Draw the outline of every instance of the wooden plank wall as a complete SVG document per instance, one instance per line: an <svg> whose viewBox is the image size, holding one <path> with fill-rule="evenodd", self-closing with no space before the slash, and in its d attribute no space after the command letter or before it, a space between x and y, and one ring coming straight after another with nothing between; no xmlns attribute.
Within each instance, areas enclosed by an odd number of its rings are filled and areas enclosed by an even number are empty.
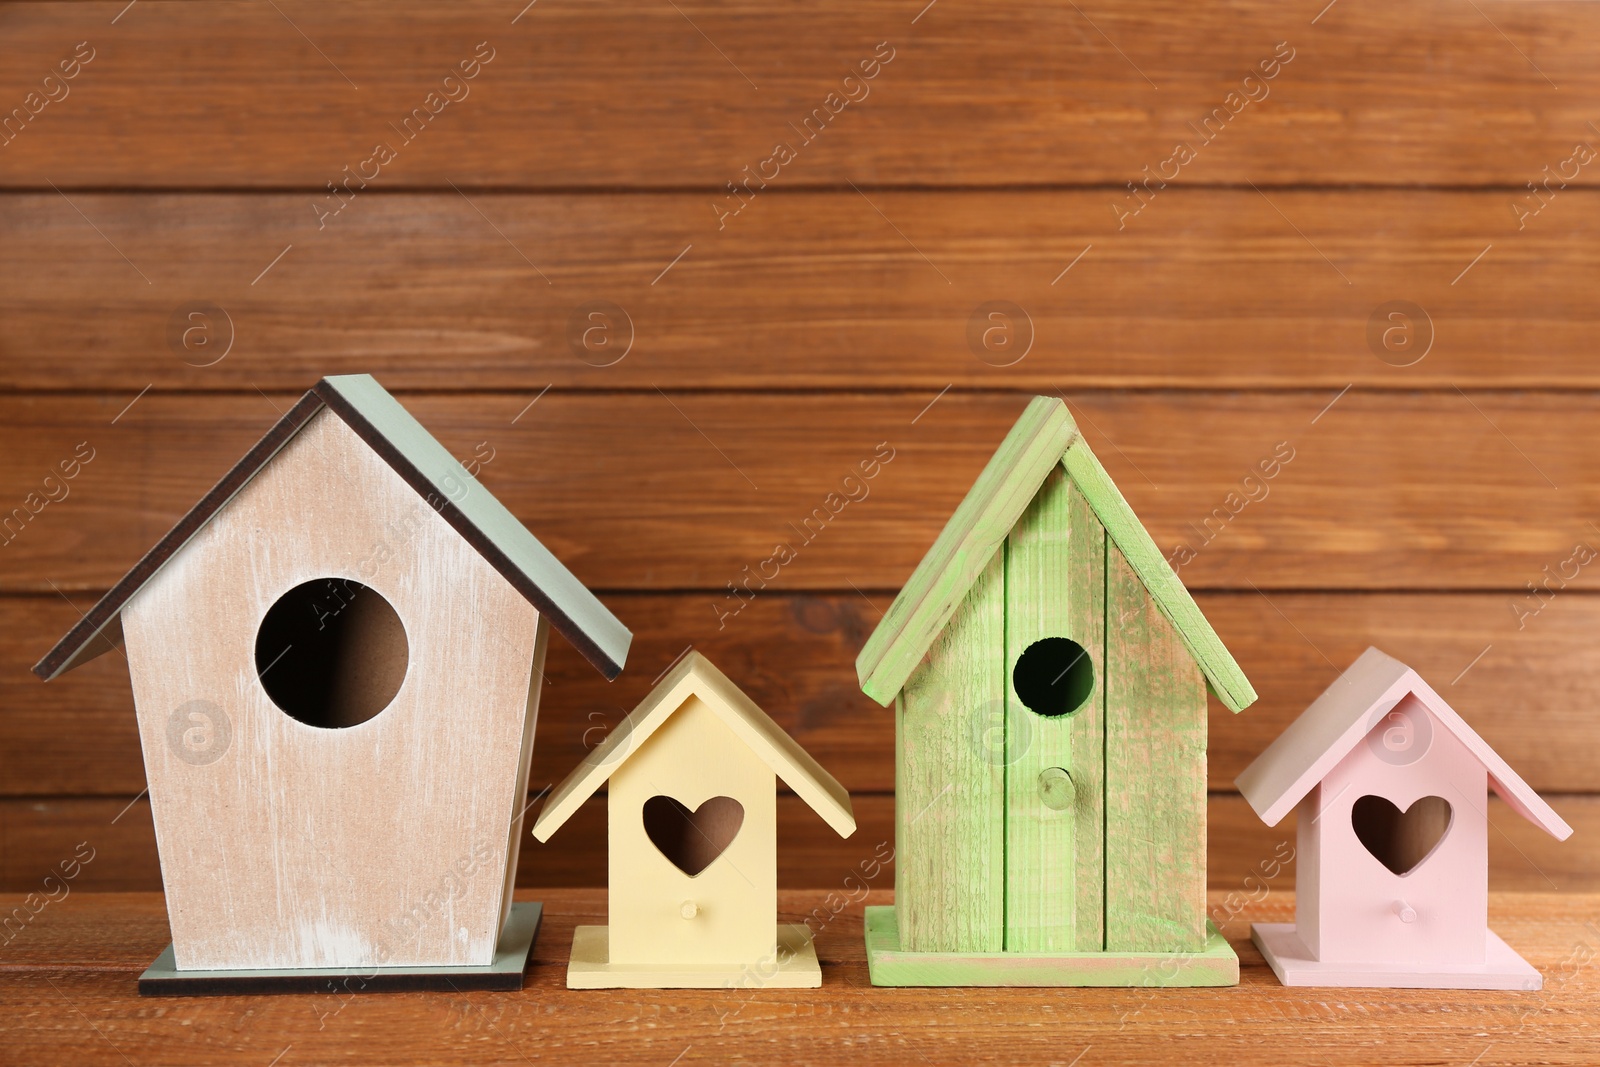
<svg viewBox="0 0 1600 1067"><path fill-rule="evenodd" d="M844 878L891 836L893 716L858 694L850 664L866 635L1031 393L1059 393L1263 696L1244 716L1211 709L1211 883L1232 888L1281 859L1292 832L1262 828L1231 789L1236 772L1368 643L1412 662L1579 830L1558 847L1495 806L1494 887L1600 887L1600 598L1591 567L1600 539L1600 461L1593 446L1600 368L1594 359L1600 7L1551 0L1057 3L872 0L803 5L511 2L366 5L114 2L0 4L0 517L0 867L0 889L31 890L81 840L94 844L83 886L150 889L159 883L124 661L111 655L47 686L26 668L320 374L373 371L639 634L626 674L610 686L554 641L533 786L559 779L691 641L712 656L856 793L863 833L842 845L791 797L780 806L784 884ZM594 833L524 849L524 882L601 884L605 863Z"/></svg>

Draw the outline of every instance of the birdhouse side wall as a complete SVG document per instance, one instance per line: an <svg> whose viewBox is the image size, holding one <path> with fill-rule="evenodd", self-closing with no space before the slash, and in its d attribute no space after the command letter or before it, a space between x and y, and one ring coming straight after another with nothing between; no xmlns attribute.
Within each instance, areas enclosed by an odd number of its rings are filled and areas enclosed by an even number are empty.
<svg viewBox="0 0 1600 1067"><path fill-rule="evenodd" d="M178 968L285 968L487 964L492 961L509 881L508 826L523 803L516 792L531 737L529 684L541 622L538 612L341 420L325 411L313 418L124 608L122 619ZM258 673L255 643L262 619L285 592L321 577L357 581L387 599L405 627L407 665L392 703L376 716L348 728L318 728L290 717L269 698ZM331 592L327 612L342 610Z"/></svg>
<svg viewBox="0 0 1600 1067"><path fill-rule="evenodd" d="M1483 962L1486 950L1487 912L1487 772L1466 747L1414 697L1407 697L1374 727L1320 784L1320 805L1312 817L1317 824L1315 865L1307 868L1303 855L1296 885L1314 877L1315 888L1298 896L1296 921L1303 940L1325 962L1389 962L1409 966ZM1450 806L1449 825L1432 850L1405 874L1394 873L1359 839L1353 824L1355 805L1365 796L1383 797L1400 812L1409 812L1425 797L1442 797Z"/></svg>
<svg viewBox="0 0 1600 1067"><path fill-rule="evenodd" d="M609 920L609 959L616 964L709 964L750 967L753 978L776 964L776 775L701 698L693 695L636 750L626 745L616 750L620 763L608 786ZM743 807L743 817L726 849L695 876L685 872L653 843L645 827L645 803L658 796L672 798L694 813L714 797L730 797Z"/></svg>
<svg viewBox="0 0 1600 1067"><path fill-rule="evenodd" d="M502 929L511 909L526 816L532 804L526 801L542 690L546 684L544 669L550 630L548 619L541 616L537 624L534 653L522 724L522 735L518 759L518 777L512 792L516 813L510 821L506 844L506 863L502 893L500 924Z"/></svg>

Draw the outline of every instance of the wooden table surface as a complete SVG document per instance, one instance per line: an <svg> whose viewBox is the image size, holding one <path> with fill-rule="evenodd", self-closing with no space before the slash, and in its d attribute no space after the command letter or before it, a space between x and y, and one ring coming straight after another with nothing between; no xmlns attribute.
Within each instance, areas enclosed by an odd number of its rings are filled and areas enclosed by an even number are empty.
<svg viewBox="0 0 1600 1067"><path fill-rule="evenodd" d="M824 973L823 989L802 991L567 991L563 972L575 924L604 921L604 893L590 888L518 893L545 902L546 916L521 993L318 995L140 1000L135 979L169 939L163 900L155 893L74 893L45 907L0 947L0 1064L256 1064L280 1067L316 1063L449 1064L589 1063L687 1067L705 1063L820 1064L1121 1063L1592 1064L1600 1060L1599 894L1498 893L1491 898L1491 925L1545 974L1545 989L1526 993L1384 990L1291 990L1280 986L1248 940L1250 920L1283 921L1293 914L1293 894L1273 891L1257 902L1214 892L1211 907L1241 958L1241 986L1221 989L876 990L869 983L862 946L861 907L892 899L876 890L863 902L831 889L782 892L779 910L796 921L810 913ZM6 896L0 904L9 913L23 898Z"/></svg>

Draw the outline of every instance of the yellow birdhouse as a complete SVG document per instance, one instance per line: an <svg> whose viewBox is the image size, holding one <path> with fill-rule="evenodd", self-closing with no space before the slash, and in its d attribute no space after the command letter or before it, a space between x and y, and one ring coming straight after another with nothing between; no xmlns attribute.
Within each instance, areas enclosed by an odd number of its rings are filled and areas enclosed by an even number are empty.
<svg viewBox="0 0 1600 1067"><path fill-rule="evenodd" d="M766 987L820 986L820 969L806 926L776 923L776 784L781 779L843 837L856 829L847 791L704 656L692 650L553 793L533 828L533 835L544 842L604 783L609 782L609 927L577 927L567 981L568 988Z"/></svg>

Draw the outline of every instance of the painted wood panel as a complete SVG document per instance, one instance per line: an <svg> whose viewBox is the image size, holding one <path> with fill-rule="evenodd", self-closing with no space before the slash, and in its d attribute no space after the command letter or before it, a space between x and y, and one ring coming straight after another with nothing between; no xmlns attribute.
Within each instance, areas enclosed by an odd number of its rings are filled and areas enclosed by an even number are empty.
<svg viewBox="0 0 1600 1067"><path fill-rule="evenodd" d="M59 870L81 844L94 855L71 883L71 893L159 889L161 885L148 800L129 796L0 800L0 891L41 892L44 878ZM797 796L778 794L779 887L837 886L842 899L864 885L892 889L895 822L892 792L854 795L860 829L850 840L841 840ZM1600 892L1600 864L1582 842L1600 836L1600 796L1577 794L1546 795L1576 829L1573 840L1560 844L1509 810L1497 797L1490 798L1490 886L1494 891ZM1210 914L1219 924L1235 916L1240 906L1293 890L1298 862L1295 825L1266 828L1237 794L1212 794L1208 799L1208 883L1233 903ZM520 853L519 886L605 886L607 878L606 802L600 795L585 804L548 848L531 844ZM0 951L0 962L9 961L26 946L21 939ZM829 913L825 909L816 919L824 924Z"/></svg>
<svg viewBox="0 0 1600 1067"><path fill-rule="evenodd" d="M1600 386L1600 366L1590 358L1591 310L1578 294L1600 288L1600 256L1589 237L1600 191L1569 188L1520 229L1508 190L1271 190L1270 201L1243 184L1237 189L1168 189L1136 223L1118 230L1107 190L871 191L872 202L928 257L924 259L853 190L794 195L775 189L738 220L737 238L706 240L684 222L706 209L702 194L527 194L387 193L359 201L326 231L318 231L303 194L218 192L195 196L105 192L0 194L0 388L58 389L70 365L73 387L132 395L142 390L298 391L325 374L376 370L395 389L618 389L939 389L1258 388L1532 388ZM1025 357L1013 365L971 340L974 319L1004 328ZM996 324L975 313L997 298L1017 305ZM1402 297L1420 307L1393 321L1378 309ZM650 282L691 243L693 247L654 286ZM148 285L95 226L150 277Z"/></svg>
<svg viewBox="0 0 1600 1067"><path fill-rule="evenodd" d="M1312 876L1320 880L1308 898L1297 902L1296 931L1308 931L1307 946L1315 945L1317 960L1363 964L1375 962L1425 970L1432 964L1481 964L1485 961L1488 888L1487 772L1477 756L1415 696L1405 698L1395 708L1408 721L1428 723L1429 737L1426 749L1404 764L1375 745L1357 744L1322 781L1319 787L1312 844L1320 850ZM1445 801L1445 823L1422 851L1424 856L1410 868L1395 872L1360 837L1353 824L1353 807L1370 797L1381 797L1400 812L1411 812L1426 797ZM1374 731L1389 728L1389 722L1379 722ZM1398 913L1411 908L1410 922Z"/></svg>
<svg viewBox="0 0 1600 1067"><path fill-rule="evenodd" d="M1107 550L1106 781L1106 947L1134 951L1197 950L1204 942L1206 870L1206 697L1203 678L1169 622L1164 618L1113 543Z"/></svg>
<svg viewBox="0 0 1600 1067"><path fill-rule="evenodd" d="M507 860L502 895L501 929L511 912L512 895L516 882L524 831L530 806L522 799L529 795L529 779L532 769L540 701L545 685L545 670L550 631L549 619L541 615L537 625L522 730L521 746L517 761L517 777L510 800L514 814L508 823L506 852Z"/></svg>
<svg viewBox="0 0 1600 1067"><path fill-rule="evenodd" d="M1106 535L1083 496L1057 464L1006 542L1006 816L1006 950L1025 952L1097 950L1103 947L1105 807L1103 690ZM1095 681L1079 709L1051 718L1026 706L1015 685L1018 660L1035 641L1065 637L1082 645ZM1074 660L1061 666L1068 675L1082 665Z"/></svg>
<svg viewBox="0 0 1600 1067"><path fill-rule="evenodd" d="M792 10L633 2L529 9L484 1L441 7L405 2L384 27L343 5L147 4L123 17L108 3L7 5L4 98L16 107L87 36L93 58L69 84L70 96L42 108L14 137L4 177L8 184L304 187L307 222L329 182L350 182L354 210L394 186L702 186L744 183L757 211L766 189L865 182L929 184L1094 183L1203 182L1524 184L1589 136L1586 106L1600 91L1588 44L1600 35L1600 17L1589 4L1499 4L1483 11L1441 0L1402 5L1346 0L1327 13L1252 0L1216 7L1163 0L1086 7L1020 0L972 9L839 0ZM724 192L686 220L717 232L713 204L741 202Z"/></svg>
<svg viewBox="0 0 1600 1067"><path fill-rule="evenodd" d="M1233 778L1331 682L1365 647L1373 643L1444 683L1460 678L1449 690L1453 707L1541 793L1591 790L1600 756L1600 719L1587 711L1600 660L1592 635L1600 629L1600 598L1580 588L1585 577L1518 629L1513 593L1199 593L1196 601L1243 665L1262 698L1242 716L1214 704L1210 715L1208 771L1211 790L1233 792ZM706 626L716 595L703 593L608 593L602 598L636 633L628 671L609 684L561 638L552 639L545 668L549 697L539 727L530 794L558 781L636 705L693 634L696 646L739 678L753 699L855 792L892 792L894 715L862 695L850 664L890 595L846 589L841 593L764 592L722 630ZM121 796L123 804L145 787L125 658L110 653L45 686L27 668L79 616L70 602L51 592L44 597L0 595L0 703L7 727L0 734L0 797Z"/></svg>
<svg viewBox="0 0 1600 1067"><path fill-rule="evenodd" d="M609 947L611 962L642 964L758 964L776 953L776 774L698 696L693 696L637 749L628 754L611 778L608 799L609 878ZM730 797L743 807L742 821L724 851L695 875L679 868L650 840L643 815L645 804L654 796L672 797L693 813L714 797Z"/></svg>
<svg viewBox="0 0 1600 1067"><path fill-rule="evenodd" d="M896 701L896 906L903 946L914 951L1001 951L1004 937L1005 798L1004 555L998 551Z"/></svg>
<svg viewBox="0 0 1600 1067"><path fill-rule="evenodd" d="M517 816L531 677L541 618L528 602L339 419L326 411L318 415L123 608L123 624L178 967L185 969L488 964L493 956L504 911L509 826ZM325 729L293 718L278 707L261 681L292 644L263 668L256 648L259 622L285 592L321 577L359 582L391 604L406 629L404 680L387 708L358 725ZM331 597L316 607L319 628L344 608Z"/></svg>

